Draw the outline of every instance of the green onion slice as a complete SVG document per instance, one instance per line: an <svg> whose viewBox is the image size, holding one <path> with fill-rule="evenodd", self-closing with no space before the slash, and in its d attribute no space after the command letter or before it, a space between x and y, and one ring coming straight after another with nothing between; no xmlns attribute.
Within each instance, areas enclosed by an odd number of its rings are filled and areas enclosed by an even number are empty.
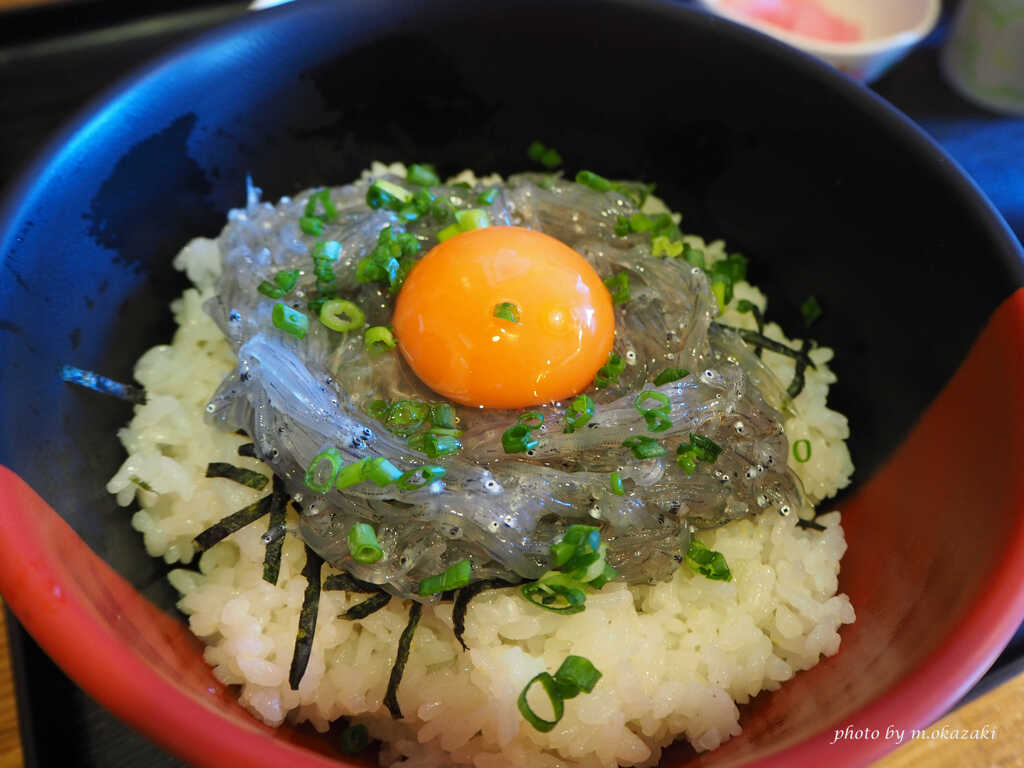
<svg viewBox="0 0 1024 768"><path fill-rule="evenodd" d="M314 218L320 218L326 221L332 221L337 217L339 212L337 208L330 199L330 192L326 187L310 196L304 211L306 217ZM318 213L318 207L322 209L322 213Z"/></svg>
<svg viewBox="0 0 1024 768"><path fill-rule="evenodd" d="M590 171L586 170L580 170L574 179L578 183L588 187L598 192L606 192L612 190L614 186L613 182L606 178Z"/></svg>
<svg viewBox="0 0 1024 768"><path fill-rule="evenodd" d="M350 530L347 537L348 548L354 560L360 563L370 564L379 561L383 556L383 551L380 546L375 532L372 526L366 523L356 523Z"/></svg>
<svg viewBox="0 0 1024 768"><path fill-rule="evenodd" d="M428 165L413 164L408 167L406 177L409 182L424 187L435 186L440 185L441 181L433 167Z"/></svg>
<svg viewBox="0 0 1024 768"><path fill-rule="evenodd" d="M456 425L456 419L454 407L447 403L442 403L430 406L430 420L432 425L443 428L454 429Z"/></svg>
<svg viewBox="0 0 1024 768"><path fill-rule="evenodd" d="M321 219L313 217L304 216L299 218L299 225L302 232L311 236L320 236L323 232L324 224Z"/></svg>
<svg viewBox="0 0 1024 768"><path fill-rule="evenodd" d="M519 308L515 304L508 302L503 302L495 305L493 313L494 317L511 322L516 323L520 323L520 313Z"/></svg>
<svg viewBox="0 0 1024 768"><path fill-rule="evenodd" d="M286 290L273 283L263 280L257 287L258 292L270 298L276 299L281 298L286 294Z"/></svg>
<svg viewBox="0 0 1024 768"><path fill-rule="evenodd" d="M529 411L521 414L518 420L518 424L523 426L531 430L540 428L544 423L544 415L538 411Z"/></svg>
<svg viewBox="0 0 1024 768"><path fill-rule="evenodd" d="M622 478L620 474L616 472L611 472L609 478L609 483L611 492L616 495L621 496L625 495Z"/></svg>
<svg viewBox="0 0 1024 768"><path fill-rule="evenodd" d="M322 305L319 316L320 322L329 329L340 332L344 332L361 328L365 323L365 316L361 309L353 302L341 299L330 299Z"/></svg>
<svg viewBox="0 0 1024 768"><path fill-rule="evenodd" d="M573 698L581 692L590 693L603 675L586 657L574 655L568 655L554 675L563 699L569 699Z"/></svg>
<svg viewBox="0 0 1024 768"><path fill-rule="evenodd" d="M655 439L645 436L638 435L626 439L622 443L623 446L630 449L634 457L641 459L646 459L653 458L665 455L667 451L664 446Z"/></svg>
<svg viewBox="0 0 1024 768"><path fill-rule="evenodd" d="M689 371L683 368L667 368L662 371L654 378L653 382L657 387L684 378L689 375Z"/></svg>
<svg viewBox="0 0 1024 768"><path fill-rule="evenodd" d="M812 449L810 441L806 439L802 439L794 442L792 451L795 460L800 463L806 463L811 457L812 453Z"/></svg>
<svg viewBox="0 0 1024 768"><path fill-rule="evenodd" d="M395 347L397 343L390 329L383 326L375 326L367 329L364 335L364 345L367 351L372 351L377 352L386 351Z"/></svg>
<svg viewBox="0 0 1024 768"><path fill-rule="evenodd" d="M275 327L288 333L298 339L303 339L307 332L308 328L308 317L304 314L293 309L282 303L278 303L273 307L272 314L272 322Z"/></svg>
<svg viewBox="0 0 1024 768"><path fill-rule="evenodd" d="M573 582L557 573L552 577L546 577L541 580L523 585L520 592L526 600L536 606L553 612L565 614L575 614L585 610L586 595L583 589L584 585L578 582Z"/></svg>
<svg viewBox="0 0 1024 768"><path fill-rule="evenodd" d="M275 274L273 279L276 286L287 292L292 290L295 286L299 278L300 270L283 270L279 271Z"/></svg>
<svg viewBox="0 0 1024 768"><path fill-rule="evenodd" d="M403 472L385 458L381 457L371 459L367 460L363 467L363 478L369 480L380 487L386 487L403 476Z"/></svg>
<svg viewBox="0 0 1024 768"><path fill-rule="evenodd" d="M731 581L732 575L724 556L719 552L710 549L696 538L692 539L685 557L686 564L694 571L712 580Z"/></svg>
<svg viewBox="0 0 1024 768"><path fill-rule="evenodd" d="M329 448L316 455L306 471L304 479L307 486L316 493L326 493L335 485L345 459L336 448ZM323 473L325 467L329 467L327 474Z"/></svg>
<svg viewBox="0 0 1024 768"><path fill-rule="evenodd" d="M647 390L639 394L634 400L634 406L644 418L649 430L653 432L660 432L665 431L671 427L672 423L668 416L670 409L670 400L667 395L657 391ZM644 405L647 400L653 400L661 404L653 408L645 408Z"/></svg>
<svg viewBox="0 0 1024 768"><path fill-rule="evenodd" d="M425 596L444 592L461 588L469 584L471 576L471 562L467 559L463 559L451 566L442 573L423 579L418 586L418 594Z"/></svg>
<svg viewBox="0 0 1024 768"><path fill-rule="evenodd" d="M800 309L806 327L810 327L814 323L822 316L823 312L822 308L817 298L812 295L807 298L801 305Z"/></svg>
<svg viewBox="0 0 1024 768"><path fill-rule="evenodd" d="M539 444L539 440L532 436L532 428L518 424L511 427L504 432L502 436L502 443L505 453L523 453L534 448Z"/></svg>
<svg viewBox="0 0 1024 768"><path fill-rule="evenodd" d="M564 433L572 433L586 425L591 419L595 411L595 405L593 399L588 395L582 394L574 398L566 412Z"/></svg>
<svg viewBox="0 0 1024 768"><path fill-rule="evenodd" d="M621 356L613 352L609 357L608 362L600 368L595 376L594 384L597 389L605 388L616 382L620 374L625 371L626 365Z"/></svg>
<svg viewBox="0 0 1024 768"><path fill-rule="evenodd" d="M564 714L564 700L560 694L555 680L548 672L542 672L530 680L519 696L517 703L519 711L527 722L536 730L542 732L547 732L552 730L562 718ZM538 716L529 705L527 698L529 690L535 683L539 683L550 701L554 715L554 720L546 720Z"/></svg>
<svg viewBox="0 0 1024 768"><path fill-rule="evenodd" d="M317 241L311 250L311 256L314 261L323 260L332 262L339 260L342 248L339 241L328 240L330 241Z"/></svg>
<svg viewBox="0 0 1024 768"><path fill-rule="evenodd" d="M439 231L437 235L438 242L444 242L462 233L462 230L457 223L448 226Z"/></svg>
<svg viewBox="0 0 1024 768"><path fill-rule="evenodd" d="M478 205L492 205L498 194L498 189L492 187L480 193L477 198L476 201Z"/></svg>
<svg viewBox="0 0 1024 768"><path fill-rule="evenodd" d="M464 232L476 229L485 228L489 226L489 220L486 212L481 209L468 209L455 212L456 223L461 231Z"/></svg>
<svg viewBox="0 0 1024 768"><path fill-rule="evenodd" d="M458 435L451 435L437 434L432 431L416 434L407 441L410 447L425 454L430 458L439 458L457 453L462 447L461 442L457 439Z"/></svg>
<svg viewBox="0 0 1024 768"><path fill-rule="evenodd" d="M368 189L366 200L368 206L374 209L385 208L396 210L411 201L412 193L397 184L384 179L378 179L372 183Z"/></svg>
<svg viewBox="0 0 1024 768"><path fill-rule="evenodd" d="M618 305L626 302L630 300L631 296L629 284L629 275L625 272L619 272L613 276L604 280L605 285L611 294L614 305Z"/></svg>
<svg viewBox="0 0 1024 768"><path fill-rule="evenodd" d="M353 486L364 480L364 469L368 460L366 459L361 459L342 468L337 476L336 482L336 486L340 491Z"/></svg>

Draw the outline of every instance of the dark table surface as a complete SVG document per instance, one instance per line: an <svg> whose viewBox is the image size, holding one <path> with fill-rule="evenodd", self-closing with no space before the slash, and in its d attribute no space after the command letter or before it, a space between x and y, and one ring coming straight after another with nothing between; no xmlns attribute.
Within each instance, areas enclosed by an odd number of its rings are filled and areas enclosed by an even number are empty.
<svg viewBox="0 0 1024 768"><path fill-rule="evenodd" d="M76 110L123 75L159 53L213 25L245 13L245 3L173 2L128 3L117 0L83 0L0 16L0 189L10 183L25 163ZM917 122L964 168L1000 211L1019 238L1024 239L1024 118L1000 116L971 105L949 87L939 71L938 54L948 26L945 20L927 40L872 87ZM110 768L128 766L159 768L183 765L108 714L60 672L11 616L8 620L25 760L27 767L60 765ZM986 690L1024 668L1024 632L1023 628L971 695ZM54 712L54 702L64 702L60 714ZM54 723L60 723L60 738L54 738Z"/></svg>

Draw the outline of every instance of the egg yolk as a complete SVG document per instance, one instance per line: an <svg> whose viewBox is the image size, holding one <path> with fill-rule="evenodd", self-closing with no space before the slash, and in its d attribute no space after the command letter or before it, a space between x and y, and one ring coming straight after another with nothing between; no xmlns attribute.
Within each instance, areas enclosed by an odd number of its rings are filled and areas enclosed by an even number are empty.
<svg viewBox="0 0 1024 768"><path fill-rule="evenodd" d="M411 270L397 298L392 324L401 354L424 383L443 397L465 405L512 409L568 398L588 387L598 369L607 362L614 341L614 316L611 296L593 267L578 253L552 236L519 227L501 226L467 231L437 245ZM495 315L518 315L515 321Z"/></svg>

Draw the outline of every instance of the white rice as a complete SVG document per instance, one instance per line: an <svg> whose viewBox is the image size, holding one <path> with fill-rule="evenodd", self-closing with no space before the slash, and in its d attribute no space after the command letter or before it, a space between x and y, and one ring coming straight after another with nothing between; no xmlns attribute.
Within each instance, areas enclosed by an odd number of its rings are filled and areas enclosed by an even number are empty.
<svg viewBox="0 0 1024 768"><path fill-rule="evenodd" d="M267 724L310 722L320 732L341 716L366 724L373 736L388 742L381 754L381 765L522 768L646 766L657 764L662 748L682 737L699 750L711 750L741 731L739 705L839 650L839 627L856 618L848 597L837 593L839 564L846 547L838 511L817 518L827 531L798 529L796 516L762 515L698 534L703 543L723 553L734 575L731 582L711 581L681 566L670 582L633 588L617 582L589 595L585 612L565 617L529 605L514 589L485 592L470 604L464 636L471 650L464 653L452 634L451 603L424 610L397 698L406 719L392 721L382 702L409 605L397 600L361 621L334 618L366 596L323 591L311 659L298 691L290 690L287 679L305 586L303 546L296 537L286 536L278 585L262 581L265 524L245 527L199 557L199 572L179 568L169 574L193 632L206 642L205 657L222 683L239 686L240 701ZM137 498L141 508L131 519L150 555L184 565L193 561L193 536L263 494L227 480L204 478L209 461L226 461L270 474L269 467L235 453L245 438L217 431L203 423L204 403L235 362L226 341L201 308L220 269L216 242L197 238L174 261L196 285L171 305L179 328L171 344L151 348L138 362L135 375L150 397L119 436L129 456L107 487L123 506ZM794 404L799 414L785 423L790 440L808 439L814 449L808 463L791 462L814 502L827 498L847 484L853 469L845 444L847 419L826 407L832 351L820 346L809 353L816 364ZM604 674L592 693L567 701L563 720L549 733L537 732L522 719L515 702L526 683L539 671L553 672L569 653L585 656ZM793 360L767 351L764 359L784 383L792 377ZM687 236L712 259L724 256L724 243ZM764 295L744 282L735 292L765 309ZM753 328L752 316L729 311L723 319L729 324ZM770 323L765 334L788 343L778 326Z"/></svg>

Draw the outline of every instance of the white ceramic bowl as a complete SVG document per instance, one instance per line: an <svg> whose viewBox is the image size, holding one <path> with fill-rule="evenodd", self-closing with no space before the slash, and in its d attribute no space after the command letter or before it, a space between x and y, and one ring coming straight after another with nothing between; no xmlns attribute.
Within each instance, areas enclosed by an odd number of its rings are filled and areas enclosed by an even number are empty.
<svg viewBox="0 0 1024 768"><path fill-rule="evenodd" d="M934 28L940 14L941 0L821 0L821 6L860 27L864 34L863 39L853 42L838 42L819 39L795 33L753 17L738 14L718 0L700 0L700 4L709 11L758 30L826 61L852 77L863 82L871 82L902 57Z"/></svg>

